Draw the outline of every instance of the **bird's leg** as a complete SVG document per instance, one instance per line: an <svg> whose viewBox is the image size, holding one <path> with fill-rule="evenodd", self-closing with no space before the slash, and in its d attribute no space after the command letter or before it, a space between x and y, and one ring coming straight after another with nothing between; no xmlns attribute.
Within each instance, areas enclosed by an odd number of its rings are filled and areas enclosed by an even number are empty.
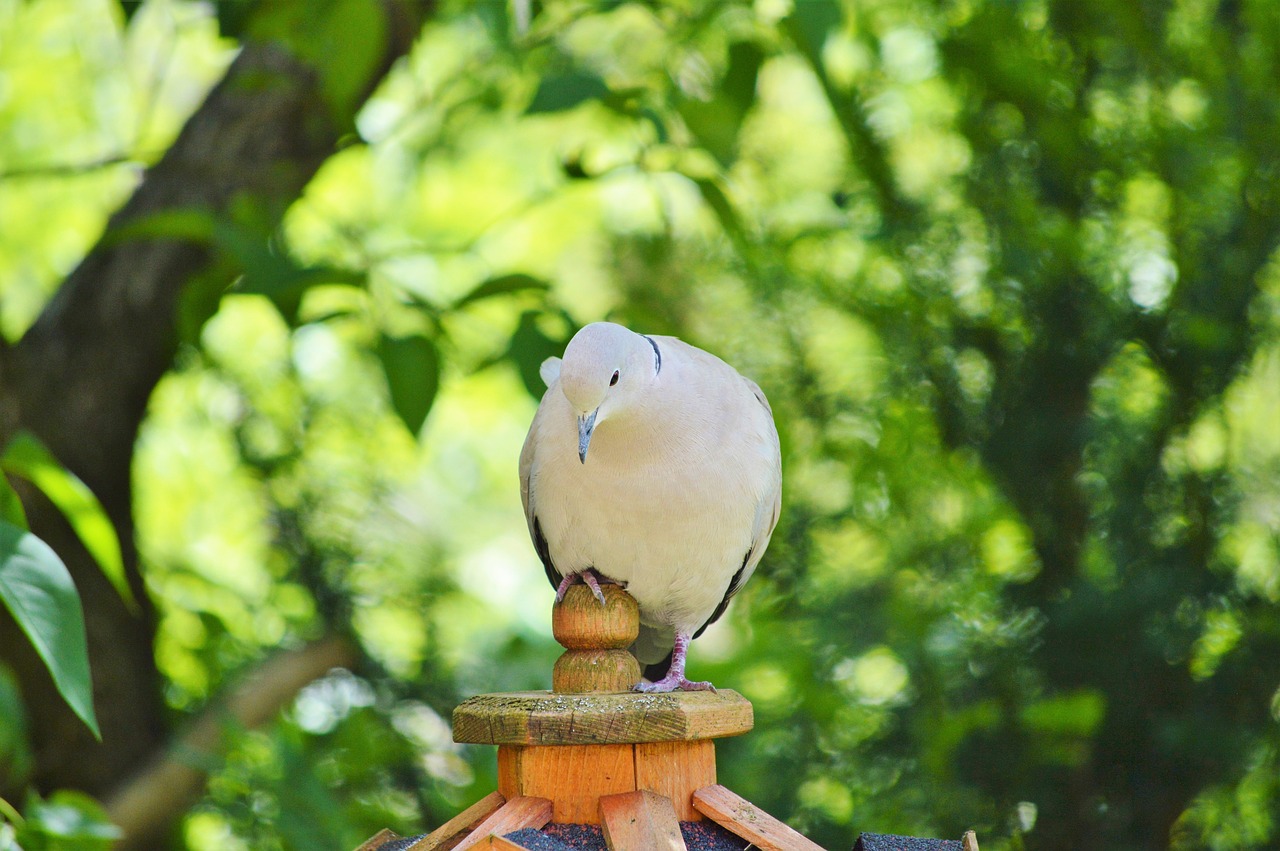
<svg viewBox="0 0 1280 851"><path fill-rule="evenodd" d="M601 605L606 605L606 600L599 584L614 584L624 589L626 588L626 583L617 581L601 575L593 568L587 568L579 573L572 573L563 577L556 590L555 599L557 603L562 602L567 589L574 584L586 584Z"/></svg>
<svg viewBox="0 0 1280 851"><path fill-rule="evenodd" d="M690 637L688 633L681 631L676 631L670 667L667 673L661 680L651 683L641 682L634 687L636 691L647 693L668 693L676 690L693 691L709 690L715 692L715 686L709 681L693 682L685 678L686 659Z"/></svg>

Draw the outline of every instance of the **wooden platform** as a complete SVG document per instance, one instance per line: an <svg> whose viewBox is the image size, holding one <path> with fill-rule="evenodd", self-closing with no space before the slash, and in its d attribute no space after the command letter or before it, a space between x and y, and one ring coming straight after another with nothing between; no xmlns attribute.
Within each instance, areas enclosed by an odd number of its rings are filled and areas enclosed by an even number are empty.
<svg viewBox="0 0 1280 851"><path fill-rule="evenodd" d="M714 692L677 692L666 694L615 693L611 694L561 694L547 691L489 694L472 697L457 707L453 714L454 740L461 743L515 745L615 744L645 742L688 741L736 736L752 730L753 722L752 704L735 691L724 689Z"/></svg>

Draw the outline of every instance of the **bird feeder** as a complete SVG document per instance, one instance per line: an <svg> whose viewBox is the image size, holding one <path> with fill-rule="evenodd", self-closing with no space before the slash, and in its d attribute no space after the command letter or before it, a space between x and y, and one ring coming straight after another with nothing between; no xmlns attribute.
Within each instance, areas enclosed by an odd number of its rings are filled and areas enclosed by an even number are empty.
<svg viewBox="0 0 1280 851"><path fill-rule="evenodd" d="M636 601L617 585L604 586L604 606L584 586L575 585L553 609L553 635L567 649L554 666L551 691L486 694L467 699L452 714L455 742L497 746L498 789L428 834L404 839L385 829L355 851L464 851L471 848L510 851L569 851L574 848L619 851L671 851L757 848L778 851L822 851L815 843L717 782L714 739L744 734L754 726L751 702L732 690L640 694L630 690L640 679L639 664L627 650L638 634L639 619ZM963 851L978 851L975 841Z"/></svg>

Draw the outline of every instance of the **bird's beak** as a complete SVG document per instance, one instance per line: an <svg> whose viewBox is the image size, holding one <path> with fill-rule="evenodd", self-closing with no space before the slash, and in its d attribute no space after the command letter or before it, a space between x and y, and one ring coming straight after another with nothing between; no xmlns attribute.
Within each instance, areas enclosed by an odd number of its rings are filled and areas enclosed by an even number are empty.
<svg viewBox="0 0 1280 851"><path fill-rule="evenodd" d="M589 414L578 416L579 448L579 454L580 460L584 465L590 442L595 426L599 410L598 408Z"/></svg>

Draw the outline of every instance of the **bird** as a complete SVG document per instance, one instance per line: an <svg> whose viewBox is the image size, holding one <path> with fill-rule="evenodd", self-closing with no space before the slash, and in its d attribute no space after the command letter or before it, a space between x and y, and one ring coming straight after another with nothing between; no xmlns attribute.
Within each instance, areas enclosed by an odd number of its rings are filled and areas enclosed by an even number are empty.
<svg viewBox="0 0 1280 851"><path fill-rule="evenodd" d="M613 322L596 322L583 326L568 342L562 358L547 358L539 370L547 386L531 424L518 462L522 501L531 540L560 601L571 584L586 583L603 605L602 582L620 585L637 600L641 631L630 650L645 667L646 678L634 690L651 693L715 690L713 683L686 679L688 645L723 614L731 599L752 576L769 543L781 510L782 470L779 439L770 404L760 387L721 359L674 337L640 334Z"/></svg>

